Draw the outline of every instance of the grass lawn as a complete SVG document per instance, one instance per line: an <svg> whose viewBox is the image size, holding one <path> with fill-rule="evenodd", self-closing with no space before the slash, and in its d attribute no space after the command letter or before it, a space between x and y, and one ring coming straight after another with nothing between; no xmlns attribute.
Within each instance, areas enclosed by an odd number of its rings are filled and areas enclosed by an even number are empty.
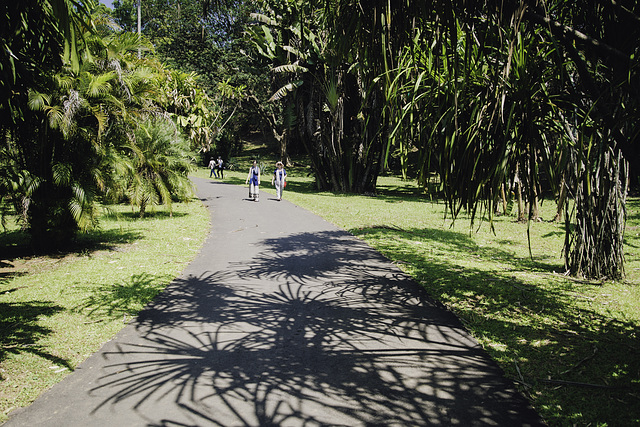
<svg viewBox="0 0 640 427"><path fill-rule="evenodd" d="M109 206L100 219L101 230L80 237L76 248L65 253L58 253L47 256L32 256L23 250L24 235L14 229L0 234L0 364L0 423L7 420L7 415L12 409L28 405L43 391L59 381L118 332L147 303L179 274L200 248L209 229L209 214L198 199L189 204L173 204L173 217L162 207L156 207L142 220L127 206Z"/></svg>
<svg viewBox="0 0 640 427"><path fill-rule="evenodd" d="M455 312L469 330L499 364L550 425L607 426L640 425L640 200L632 197L627 204L628 223L626 233L626 278L625 282L583 281L564 276L563 251L564 225L548 221L555 215L555 204L551 199L542 204L542 221L528 225L516 222L513 216L494 217L495 235L491 230L489 222L478 218L472 228L468 217L459 217L454 223L445 217L445 205L422 192L415 184L392 176L379 178L377 197L315 192L308 168L288 168L288 183L284 198L319 215L363 240L383 254L416 279L431 295ZM240 170L226 172L225 181L243 185L249 166L249 158L237 162ZM268 178L264 178L260 191L273 192ZM528 226L531 234L531 258L527 236ZM199 176L208 178L208 171L200 170Z"/></svg>
<svg viewBox="0 0 640 427"><path fill-rule="evenodd" d="M313 181L306 166L289 168L284 198L320 215L370 244L422 284L430 295L454 311L550 425L626 426L640 423L640 201L632 198L627 205L626 262L627 279L623 282L586 282L563 276L562 246L564 234L562 225L546 221L531 224L531 255L527 241L527 224L516 223L511 215L494 218L495 235L487 222L478 220L472 229L468 218L446 219L444 205L424 194L413 182L404 182L396 177L380 177L377 196L355 196L313 191ZM101 230L84 237L77 250L45 257L29 257L18 252L23 236L14 230L0 234L0 250L4 250L0 269L0 423L12 408L27 405L42 391L59 380L116 333L139 309L170 282L195 255L207 235L209 216L197 199L194 203L175 205L173 219L160 207L142 221L127 207L111 207L101 220ZM249 155L231 161L235 169L226 171L224 181L243 186L249 168ZM543 219L553 218L555 206L551 200L543 204ZM274 193L266 175L260 191ZM209 171L201 168L195 176L208 178ZM275 162L270 158L267 165L269 173Z"/></svg>

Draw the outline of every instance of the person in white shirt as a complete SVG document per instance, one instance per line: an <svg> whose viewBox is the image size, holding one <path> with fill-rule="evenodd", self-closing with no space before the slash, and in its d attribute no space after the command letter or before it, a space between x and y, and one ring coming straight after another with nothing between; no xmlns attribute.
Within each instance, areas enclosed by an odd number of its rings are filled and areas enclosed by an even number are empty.
<svg viewBox="0 0 640 427"><path fill-rule="evenodd" d="M216 179L218 176L216 169L217 167L217 162L212 158L211 158L208 166L210 169L210 179L214 173L215 175Z"/></svg>
<svg viewBox="0 0 640 427"><path fill-rule="evenodd" d="M278 201L282 200L283 191L286 185L286 178L287 174L283 164L280 160L276 164L276 168L273 175L272 180L272 185L275 185L276 191L276 197Z"/></svg>

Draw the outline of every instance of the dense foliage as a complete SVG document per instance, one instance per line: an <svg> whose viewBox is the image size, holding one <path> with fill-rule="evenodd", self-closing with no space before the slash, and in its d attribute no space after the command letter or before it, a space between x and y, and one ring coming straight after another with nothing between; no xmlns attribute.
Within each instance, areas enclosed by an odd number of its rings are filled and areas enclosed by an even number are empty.
<svg viewBox="0 0 640 427"><path fill-rule="evenodd" d="M260 121L255 113L256 103L241 102L251 98L267 100L268 75L265 66L253 60L248 53L249 46L243 35L245 27L254 3L241 0L228 0L212 2L197 0L149 0L142 2L140 10L141 33L152 43L159 58L170 67L193 76L194 81L203 88L219 109L216 113L222 119L212 129L210 137L215 147L204 147L202 160L205 165L210 157L220 155L226 159L238 153L239 147L236 135L260 128ZM112 14L116 22L128 31L137 32L137 0L115 0Z"/></svg>
<svg viewBox="0 0 640 427"><path fill-rule="evenodd" d="M151 45L134 33L121 31L109 18L106 8L90 1L79 4L69 0L52 0L41 2L32 1L4 7L9 24L1 28L5 51L10 52L9 60L2 62L1 88L5 96L0 111L3 139L0 148L0 168L3 172L0 187L2 213L15 212L24 228L29 231L35 249L42 249L67 243L79 231L95 227L97 203L106 198L110 201L128 200L139 207L142 216L150 203L170 203L173 198L181 200L189 196L190 186L186 177L194 158L192 150L208 150L214 140L212 135L225 117L218 104L200 89L194 76L169 69L153 57ZM227 85L219 93L218 100L235 98L238 90Z"/></svg>
<svg viewBox="0 0 640 427"><path fill-rule="evenodd" d="M308 144L319 186L337 191L372 191L378 174L396 158L405 177L414 174L426 186L433 176L454 217L462 210L491 216L512 197L517 197L520 219L538 220L538 201L545 191L557 196L559 217L563 210L567 235L565 248L567 269L580 276L621 278L623 274L622 234L627 183L639 174L636 152L640 106L638 94L639 12L635 2L613 2L594 5L561 0L510 3L443 1L429 3L373 1L368 2L338 1L265 0L250 33L258 51L271 61L279 86L271 100L282 100L291 133L298 132Z"/></svg>
<svg viewBox="0 0 640 427"><path fill-rule="evenodd" d="M78 4L70 0L47 0L43 9L30 2L3 8L9 24L3 27L3 48L10 53L1 62L5 141L2 148L3 202L12 202L35 235L91 225L93 202L113 177L106 166L134 135L128 126L151 115L169 117L206 159L215 151L227 157L234 153L238 132L267 124L285 162L292 146L304 145L311 159L318 188L342 192L374 192L378 175L395 164L405 177L416 176L425 187L434 179L454 216L462 210L490 216L516 198L520 219L537 220L538 199L547 191L558 199L558 216L566 221L566 265L575 274L618 278L624 275L622 241L627 183L634 185L638 175L636 150L638 134L638 6L632 2L610 2L596 7L559 0L498 6L490 2L439 1L428 5L405 1L375 2L278 0L246 1L152 0L142 3L141 30L149 45L132 36L137 28L137 8L133 0L116 1L113 16L128 33L115 31L97 20L93 2ZM144 52L154 47L163 61L181 70L170 72ZM42 28L42 37L32 35L35 27ZM266 63L271 67L271 74L261 72Z"/></svg>

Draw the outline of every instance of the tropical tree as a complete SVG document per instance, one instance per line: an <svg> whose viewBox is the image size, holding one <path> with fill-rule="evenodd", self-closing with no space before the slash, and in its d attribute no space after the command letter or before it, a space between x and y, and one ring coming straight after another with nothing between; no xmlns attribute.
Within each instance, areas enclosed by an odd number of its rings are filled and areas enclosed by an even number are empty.
<svg viewBox="0 0 640 427"><path fill-rule="evenodd" d="M347 49L338 34L340 30L332 25L331 19L337 11L333 3L322 9L316 2L290 1L263 2L263 13L252 15L260 24L249 31L258 52L272 60L274 74L282 77L274 79L274 93L270 100L284 102L284 116L282 121L285 132L296 132L305 145L312 160L318 188L342 192L366 192L374 190L377 177L381 170L384 128L380 119L382 110L379 87L373 83L379 69L362 65L358 49ZM351 47L357 46L357 39L352 41ZM357 15L363 12L351 10Z"/></svg>
<svg viewBox="0 0 640 427"><path fill-rule="evenodd" d="M631 139L637 138L637 92L636 67L631 64L638 46L634 14L629 10L612 5L595 9L576 9L566 1L547 2L545 9L522 2L512 10L497 10L493 18L494 26L506 28L509 49L490 49L485 45L483 49L490 52L503 52L502 76L518 78L500 84L494 98L502 101L488 112L500 122L511 124L512 131L502 135L514 140L518 161L506 161L504 165L517 166L522 180L528 186L529 202L534 203L541 176L546 176L553 189L564 185L571 198L566 198L566 267L574 274L595 277L621 278L623 274L622 239L627 180L625 161L618 151L625 148ZM467 34L478 36L473 30L474 14L463 16ZM614 39L627 49L626 54L612 48ZM493 16L476 10L475 19ZM458 56L462 64L469 60L467 53ZM471 189L481 194L480 186L474 184ZM496 184L487 186L495 195ZM508 98L519 101L509 107ZM574 211L568 204L570 200L575 200ZM629 31L623 35L619 30L621 26ZM463 167L471 167L471 163L463 163ZM600 22L584 26L585 22ZM494 54L485 56L493 60Z"/></svg>
<svg viewBox="0 0 640 427"><path fill-rule="evenodd" d="M77 34L87 29L87 11L95 3L87 2L80 4L67 0L44 0L42 1L3 2L0 8L3 24L0 28L0 48L4 54L0 56L0 131L3 137L0 147L0 168L2 172L0 183L0 202L2 214L6 213L8 205L24 206L27 202L16 194L17 189L24 188L28 192L34 192L39 180L27 170L16 166L32 160L23 158L19 141L29 138L38 130L29 121L32 114L29 107L29 89L41 85L48 80L51 70L57 69L65 61L74 69L78 69L80 64L78 52Z"/></svg>
<svg viewBox="0 0 640 427"><path fill-rule="evenodd" d="M274 70L294 73L277 93L304 99L302 92L324 108L295 108L296 118L311 130L306 136L315 143L310 153L320 160L325 153L332 163L315 162L314 168L331 171L340 178L340 161L357 159L359 153L366 153L371 164L381 169L391 153L398 156L403 170L407 176L411 153L418 152L417 166L423 183L435 171L454 218L461 211L494 213L506 186L523 195L521 214L535 220L537 201L544 187L553 190L565 205L567 269L578 275L620 277L623 271L621 251L627 176L623 153L633 153L638 135L638 5L613 2L587 8L562 0L508 3L440 1L420 5L410 1L385 2L321 1L303 4L293 1L265 1L261 28L252 30L254 40L264 52L285 52L286 64L274 64ZM357 99L358 143L347 147L347 116L338 112L342 102ZM311 40L323 40L325 56L305 55L314 45ZM328 186L337 190L362 190L368 186L339 185ZM350 75L357 84L357 91L345 91ZM318 95L338 93L335 105ZM349 178L358 176L357 167L350 170Z"/></svg>
<svg viewBox="0 0 640 427"><path fill-rule="evenodd" d="M205 153L211 151L214 142L233 118L240 105L244 95L244 86L236 87L229 84L229 80L222 81L217 84L215 95L211 96L198 84L198 76L195 72L187 73L176 70L168 70L160 74L159 84L162 104L178 127L190 140L192 150Z"/></svg>
<svg viewBox="0 0 640 427"><path fill-rule="evenodd" d="M3 201L12 204L36 247L64 244L74 236L77 230L87 230L96 224L96 204L103 195L117 200L122 176L126 175L130 182L143 184L126 186L130 193L145 196L131 199L145 204L158 200L170 204L170 197L184 198L186 173L183 153L179 161L175 160L177 148L149 141L133 131L145 128L153 136L148 126L137 126L152 117L163 117L165 113L164 99L159 96L161 92L160 77L170 73L154 58L139 58L137 52L150 49L137 35L117 31L101 9L96 9L89 21L81 26L86 31L76 34L77 68L70 59L61 61L59 67L50 69L29 84L25 83L26 105L13 111L15 124L4 126L5 134L0 152L0 167L6 173L0 183L3 193ZM153 182L159 195L156 199L140 189L149 181ZM154 165L152 174L148 166L154 157L167 162L160 173ZM139 173L136 182L131 173ZM162 154L160 147L168 151ZM182 181L175 176L184 176Z"/></svg>
<svg viewBox="0 0 640 427"><path fill-rule="evenodd" d="M185 201L192 195L192 187L187 175L193 168L193 160L189 146L189 142L180 134L172 121L167 118L157 117L148 119L138 124L133 137L128 143L129 152L124 155L122 159L127 165L119 176L122 185L120 189L132 205L139 206L139 217L144 217L148 206L159 204L168 205L171 214L172 200Z"/></svg>
<svg viewBox="0 0 640 427"><path fill-rule="evenodd" d="M92 200L94 191L83 183L88 182L96 166L90 153L95 148L90 141L94 139L86 131L89 123L95 123L95 129L104 117L100 112L91 108L82 95L96 96L94 89L102 84L82 74L83 61L82 54L87 48L82 35L93 35L92 22L87 19L87 9L71 2L59 1L45 4L43 10L37 11L40 6L28 1L15 9L23 12L9 16L17 28L9 24L6 49L19 48L12 58L12 79L3 81L3 88L9 88L10 93L2 107L5 112L2 127L4 135L0 161L7 177L3 199L12 203L20 218L31 233L34 244L38 247L67 240L78 227L89 228L94 222ZM43 37L32 39L29 34L39 32L28 25L42 25ZM72 89L72 73L79 79L75 82L85 86ZM51 56L39 63L40 55ZM85 5L90 8L96 4L90 2Z"/></svg>
<svg viewBox="0 0 640 427"><path fill-rule="evenodd" d="M36 83L40 76L61 65L63 60L68 62L76 70L81 62L78 55L77 35L86 30L88 11L95 6L96 2L91 0L81 3L70 0L46 0L38 1L30 0L18 2L3 2L0 6L0 15L3 21L0 36L0 47L3 53L0 59L0 106L3 112L0 123L4 126L18 123L21 117L21 113L26 107L27 89Z"/></svg>
<svg viewBox="0 0 640 427"><path fill-rule="evenodd" d="M211 151L227 157L234 148L226 144L226 135L239 133L258 127L260 123L248 104L243 102L247 97L246 88L250 86L253 94L263 98L265 73L251 61L247 53L247 43L242 36L245 22L254 3L243 0L227 0L214 2L198 0L173 0L168 3L164 1L149 0L142 3L142 33L154 46L154 51L163 64L176 71L163 77L163 98L179 128L189 135L193 148L200 151L206 162ZM136 2L131 0L114 1L113 17L124 29L131 31L136 27ZM185 101L194 98L187 105Z"/></svg>

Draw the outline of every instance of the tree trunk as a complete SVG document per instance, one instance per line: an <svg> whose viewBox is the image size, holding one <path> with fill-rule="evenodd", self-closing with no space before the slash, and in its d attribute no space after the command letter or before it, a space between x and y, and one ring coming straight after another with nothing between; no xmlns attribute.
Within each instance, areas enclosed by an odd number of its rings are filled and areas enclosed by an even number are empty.
<svg viewBox="0 0 640 427"><path fill-rule="evenodd" d="M523 197L522 184L519 175L519 166L516 166L516 173L514 181L516 188L517 201L518 211L517 222L524 222L526 219L524 202Z"/></svg>
<svg viewBox="0 0 640 427"><path fill-rule="evenodd" d="M501 186L501 194L503 209L503 215L505 215L506 216L508 212L507 213L508 206L506 196L505 187L504 182Z"/></svg>
<svg viewBox="0 0 640 427"><path fill-rule="evenodd" d="M558 222L562 220L563 214L563 208L565 203L567 191L566 190L566 173L563 173L560 186L558 198L557 203L557 211L555 216L553 220L554 222Z"/></svg>
<svg viewBox="0 0 640 427"><path fill-rule="evenodd" d="M603 152L596 161L597 167L580 167L580 162L576 162L576 172L580 172L578 176L578 184L576 194L576 212L575 227L571 238L565 242L565 263L567 268L573 275L596 279L608 278L616 280L624 278L624 262L623 239L626 219L625 215L628 175L628 164L619 150L616 155L611 148ZM590 172L597 169L595 174Z"/></svg>
<svg viewBox="0 0 640 427"><path fill-rule="evenodd" d="M539 210L539 203L537 187L536 183L531 183L532 188L531 193L531 198L529 214L529 219L533 221L537 221L540 219Z"/></svg>

